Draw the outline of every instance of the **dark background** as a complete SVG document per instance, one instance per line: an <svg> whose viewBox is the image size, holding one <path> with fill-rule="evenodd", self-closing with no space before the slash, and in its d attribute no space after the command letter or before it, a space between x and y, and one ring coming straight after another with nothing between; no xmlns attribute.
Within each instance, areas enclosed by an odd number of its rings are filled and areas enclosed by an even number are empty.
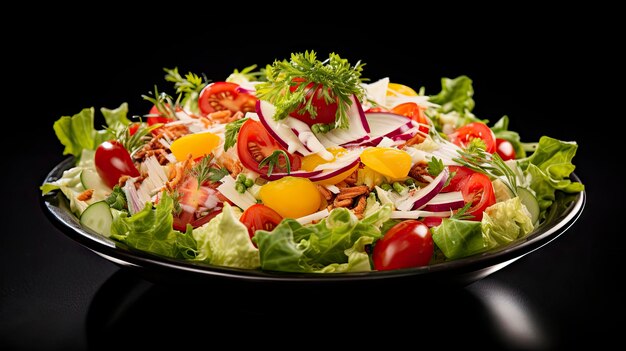
<svg viewBox="0 0 626 351"><path fill-rule="evenodd" d="M601 54L602 43L577 21L535 31L502 20L477 29L469 25L442 33L444 24L409 30L395 26L373 27L378 37L351 26L332 28L333 35L315 35L331 29L322 25L306 27L293 36L293 24L272 29L243 26L215 35L213 29L159 28L134 23L100 26L101 31L83 30L91 19L86 17L69 24L55 23L31 36L9 39L10 64L5 67L4 82L9 91L4 118L13 125L4 129L4 154L9 158L2 171L4 229L0 236L0 349L75 349L115 347L120 345L159 346L170 343L183 347L212 347L222 341L235 347L247 344L275 347L331 347L338 342L349 346L382 344L389 347L405 341L417 348L427 343L441 346L483 346L510 349L557 349L584 345L605 346L616 340L624 321L623 294L619 288L623 276L621 258L626 247L618 225L625 189L612 163L620 162L619 131L623 122L602 107L611 103L600 80L615 72L611 66L614 56ZM467 287L431 293L427 287L408 284L382 289L364 285L327 291L314 286L296 290L262 286L234 287L223 283L201 288L153 284L95 255L58 231L43 214L38 188L47 172L64 157L51 127L61 115L73 115L85 107L116 107L122 102L129 102L131 114L145 114L151 106L140 98L157 84L162 89L171 89L170 83L164 82L162 68L178 66L181 72L204 73L213 80L224 79L233 69L289 57L290 52L315 49L322 57L333 51L352 61L366 61L364 76L374 80L385 77L414 87L425 86L427 93L439 92L441 78L465 74L474 80L476 114L493 122L506 113L525 141L535 141L542 135L579 142L576 173L586 185L588 200L583 214L571 229L548 245L492 275ZM391 33L394 39L386 39L383 33Z"/></svg>

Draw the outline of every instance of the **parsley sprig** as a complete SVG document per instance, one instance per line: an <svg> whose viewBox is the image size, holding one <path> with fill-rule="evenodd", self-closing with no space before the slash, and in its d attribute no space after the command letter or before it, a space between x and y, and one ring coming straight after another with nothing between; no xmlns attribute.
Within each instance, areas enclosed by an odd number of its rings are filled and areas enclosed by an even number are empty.
<svg viewBox="0 0 626 351"><path fill-rule="evenodd" d="M336 101L338 106L335 118L335 128L349 128L348 110L352 103L351 96L356 95L360 100L364 95L364 90L361 84L361 74L364 64L359 61L353 66L345 59L334 53L330 54L328 59L321 61L317 59L316 51L305 51L305 53L293 53L290 60L276 61L266 68L267 81L256 86L257 96L274 104L277 108L274 118L278 120L285 118L291 113L295 111L300 114L309 113L314 120L318 113L312 103L313 98L306 99L308 94L315 93L317 98L323 98L327 105Z"/></svg>
<svg viewBox="0 0 626 351"><path fill-rule="evenodd" d="M228 149L236 144L239 131L244 122L248 121L248 118L244 118L228 123L225 127L225 134L224 151L227 151Z"/></svg>

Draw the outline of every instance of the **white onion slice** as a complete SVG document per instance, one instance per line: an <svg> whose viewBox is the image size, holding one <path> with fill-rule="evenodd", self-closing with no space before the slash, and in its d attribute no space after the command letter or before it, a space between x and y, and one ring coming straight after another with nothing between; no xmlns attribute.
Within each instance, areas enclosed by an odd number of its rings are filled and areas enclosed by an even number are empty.
<svg viewBox="0 0 626 351"><path fill-rule="evenodd" d="M296 221L303 225L306 224L310 223L317 220L320 220L329 216L329 212L327 208L323 210L319 211L309 215L301 217L296 219Z"/></svg>
<svg viewBox="0 0 626 351"><path fill-rule="evenodd" d="M352 103L347 113L349 121L349 128L336 128L326 133L315 134L320 142L327 148L333 147L341 145L358 143L363 141L369 139L370 128L364 112L360 103L354 95L351 98Z"/></svg>
<svg viewBox="0 0 626 351"><path fill-rule="evenodd" d="M407 197L400 200L396 203L396 209L403 211L407 211L415 209L419 209L423 207L439 193L444 186L449 176L449 172L447 168L443 168L445 169L430 183L426 186L418 190L411 193Z"/></svg>

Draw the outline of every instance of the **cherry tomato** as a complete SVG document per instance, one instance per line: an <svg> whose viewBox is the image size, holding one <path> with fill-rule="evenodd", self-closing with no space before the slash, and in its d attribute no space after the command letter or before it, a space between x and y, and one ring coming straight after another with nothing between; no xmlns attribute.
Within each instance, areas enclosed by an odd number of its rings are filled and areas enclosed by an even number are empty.
<svg viewBox="0 0 626 351"><path fill-rule="evenodd" d="M249 119L241 126L237 139L237 151L240 160L245 167L261 174L267 174L268 166L266 165L260 170L258 166L263 159L271 155L274 151L279 150L286 151L290 161L291 171L299 170L301 166L301 156L289 154L267 131L260 122ZM284 159L280 156L279 164L274 167L274 173L287 171Z"/></svg>
<svg viewBox="0 0 626 351"><path fill-rule="evenodd" d="M336 101L329 103L323 98L322 93L323 86L313 83L309 83L304 89L307 90L305 99L308 103L309 100L317 113L316 117L312 117L309 112L305 112L302 114L298 113L299 109L291 113L290 116L300 120L310 126L317 123L328 124L335 123L338 106ZM305 81L303 78L296 78L292 81L299 83L290 87L290 91L293 92ZM332 92L328 89L329 94L332 96Z"/></svg>
<svg viewBox="0 0 626 351"><path fill-rule="evenodd" d="M247 227L251 240L255 234L256 230L272 231L282 220L282 216L269 207L262 204L254 204L244 211L239 220Z"/></svg>
<svg viewBox="0 0 626 351"><path fill-rule="evenodd" d="M96 150L94 160L96 169L99 175L105 183L105 184L111 188L118 184L119 178L125 175L132 177L138 177L140 174L133 162L128 152L121 143L115 140L106 141L99 145Z"/></svg>
<svg viewBox="0 0 626 351"><path fill-rule="evenodd" d="M206 86L200 93L198 102L200 110L205 116L213 112L224 110L229 110L234 113L239 111L244 112L255 112L256 97L247 93L238 91L239 84L228 82L216 82Z"/></svg>
<svg viewBox="0 0 626 351"><path fill-rule="evenodd" d="M516 155L515 150L511 142L508 141L508 140L496 138L496 151L501 158L506 161L507 160L512 160L516 158Z"/></svg>
<svg viewBox="0 0 626 351"><path fill-rule="evenodd" d="M462 166L458 166L452 165L448 167L450 174L454 174L448 185L441 190L441 192L447 192L460 191L463 186L468 179L471 174L477 173L469 168Z"/></svg>
<svg viewBox="0 0 626 351"><path fill-rule="evenodd" d="M130 136L132 136L136 133L140 126L140 123L132 123L128 128L128 129Z"/></svg>
<svg viewBox="0 0 626 351"><path fill-rule="evenodd" d="M174 221L173 225L174 229L185 232L187 224L191 224L195 228L204 224L221 212L223 204L220 200L218 195L218 191L212 188L198 184L198 179L192 176L187 176L184 181L177 186L177 191L180 197L178 199L181 209L180 213L174 216Z"/></svg>
<svg viewBox="0 0 626 351"><path fill-rule="evenodd" d="M443 218L441 217L425 217L421 220L426 226L430 227L428 228L435 227L441 225Z"/></svg>
<svg viewBox="0 0 626 351"><path fill-rule="evenodd" d="M375 270L390 270L423 266L428 265L433 254L434 246L431 233L428 227L422 222L415 220L405 220L395 225L386 233L384 237L376 242L373 252L372 258Z"/></svg>
<svg viewBox="0 0 626 351"><path fill-rule="evenodd" d="M420 124L419 130L424 133L428 133L429 129L429 123L427 118L424 113L424 109L415 103L411 102L406 102L408 103L403 103L392 108L391 112L400 115L410 118Z"/></svg>
<svg viewBox="0 0 626 351"><path fill-rule="evenodd" d="M165 124L173 121L173 119L163 116L161 114L157 108L156 105L153 105L149 112L149 114L146 121L149 126L156 124Z"/></svg>
<svg viewBox="0 0 626 351"><path fill-rule="evenodd" d="M454 132L448 135L449 140L458 146L465 147L473 138L479 138L483 140L485 144L487 152L492 153L496 152L496 146L495 135L487 125L481 122L472 122L461 127Z"/></svg>
<svg viewBox="0 0 626 351"><path fill-rule="evenodd" d="M482 219L484 210L496 202L493 186L489 177L481 173L476 172L470 175L462 186L461 190L465 203L472 203L471 207L465 213L474 217L469 220L481 221Z"/></svg>

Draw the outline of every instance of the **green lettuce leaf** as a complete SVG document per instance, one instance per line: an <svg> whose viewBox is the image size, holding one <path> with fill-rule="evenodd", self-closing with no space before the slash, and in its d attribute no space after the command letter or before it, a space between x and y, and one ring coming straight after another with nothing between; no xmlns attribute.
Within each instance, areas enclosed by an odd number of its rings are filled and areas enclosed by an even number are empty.
<svg viewBox="0 0 626 351"><path fill-rule="evenodd" d="M94 108L84 108L82 111L72 116L63 116L54 123L53 128L58 139L64 147L63 155L71 154L75 156L78 161L83 150L95 150L101 143L114 137L112 133L106 129L97 130L94 126ZM131 123L127 118L128 107L125 102L121 106L113 110L102 108L101 112L105 118L107 125L111 128L115 129L122 125L127 125Z"/></svg>
<svg viewBox="0 0 626 351"><path fill-rule="evenodd" d="M172 213L174 206L174 200L166 193L164 193L159 202L154 209L152 203L146 203L144 209L129 217L127 213L123 212L113 221L111 229L111 238L119 241L133 248L143 251L163 256L175 258L195 258L197 254L197 245L195 240L192 235L191 226L188 226L186 233L182 233L173 229L173 217Z"/></svg>
<svg viewBox="0 0 626 351"><path fill-rule="evenodd" d="M257 230L254 239L260 250L262 268L268 270L299 272L316 272L370 270L369 257L366 261L365 245L382 236L379 226L390 218L391 212L391 205L385 204L377 211L360 221L356 217L352 212L344 208L337 208L330 212L329 217L316 224L303 226L294 220L288 219L283 220L272 232Z"/></svg>
<svg viewBox="0 0 626 351"><path fill-rule="evenodd" d="M467 111L472 111L475 105L475 103L472 97L474 93L471 79L466 76L460 76L454 79L444 78L441 79L442 89L437 95L430 96L429 101L441 106L440 112L447 113L452 111L456 111L463 115Z"/></svg>
<svg viewBox="0 0 626 351"><path fill-rule="evenodd" d="M454 218L445 218L439 226L431 228L432 238L437 246L448 259L455 259L469 256L487 250L488 248L487 244L483 238L480 222L456 219Z"/></svg>
<svg viewBox="0 0 626 351"><path fill-rule="evenodd" d="M132 122L127 118L128 110L128 103L123 103L117 108L112 110L107 108L101 108L100 110L105 119L107 126L114 128L118 125L127 126Z"/></svg>
<svg viewBox="0 0 626 351"><path fill-rule="evenodd" d="M584 190L583 184L576 182L572 182L569 178L570 174L574 171L575 167L571 162L576 153L578 145L574 142L566 142L545 136L540 138L536 151L531 156L520 162L520 167L530 179L529 186L535 192L541 212L540 218L544 218L545 210L555 201L555 192L558 190L568 193L576 193Z"/></svg>
<svg viewBox="0 0 626 351"><path fill-rule="evenodd" d="M508 244L515 240L524 236L531 232L534 228L531 218L531 215L521 201L519 197L515 197L508 200L496 203L485 210L481 223L483 237L487 242L486 246L490 248Z"/></svg>
<svg viewBox="0 0 626 351"><path fill-rule="evenodd" d="M240 212L225 202L224 207L221 214L219 214L208 223L193 230L193 236L198 245L198 255L195 260L205 261L215 265L252 269L260 267L260 261L259 250L255 248L250 239L248 232L247 227L239 221Z"/></svg>

